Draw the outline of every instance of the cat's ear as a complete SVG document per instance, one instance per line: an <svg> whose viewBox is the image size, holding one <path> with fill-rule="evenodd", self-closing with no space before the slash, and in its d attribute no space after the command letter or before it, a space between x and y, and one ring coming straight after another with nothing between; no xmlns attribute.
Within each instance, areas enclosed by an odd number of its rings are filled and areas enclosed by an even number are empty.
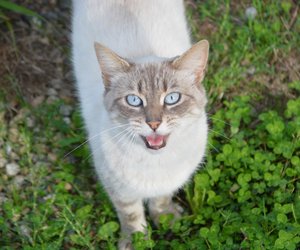
<svg viewBox="0 0 300 250"><path fill-rule="evenodd" d="M196 84L200 84L204 77L205 70L208 58L209 52L209 42L206 40L202 40L195 44L188 50L183 54L175 59L172 63L172 66L176 69L185 71L195 75L195 82Z"/></svg>
<svg viewBox="0 0 300 250"><path fill-rule="evenodd" d="M119 56L111 50L104 46L99 43L95 42L94 45L96 53L97 58L100 65L101 70L104 83L105 87L109 88L111 78L116 74L128 71L131 66L131 64L124 59Z"/></svg>

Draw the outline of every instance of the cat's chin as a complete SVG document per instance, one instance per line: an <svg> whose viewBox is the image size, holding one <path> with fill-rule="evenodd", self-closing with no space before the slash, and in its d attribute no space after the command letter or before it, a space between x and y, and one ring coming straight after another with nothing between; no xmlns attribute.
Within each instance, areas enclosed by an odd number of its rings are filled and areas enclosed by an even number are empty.
<svg viewBox="0 0 300 250"><path fill-rule="evenodd" d="M148 136L142 136L141 134L141 137L143 140L147 148L151 149L152 150L158 150L165 147L167 143L167 140L169 136L169 134L167 135L159 135L154 133Z"/></svg>

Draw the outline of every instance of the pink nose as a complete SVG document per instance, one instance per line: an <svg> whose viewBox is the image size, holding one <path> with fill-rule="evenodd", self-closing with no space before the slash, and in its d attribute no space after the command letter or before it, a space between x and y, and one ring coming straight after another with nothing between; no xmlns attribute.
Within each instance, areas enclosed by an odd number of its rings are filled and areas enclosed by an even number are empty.
<svg viewBox="0 0 300 250"><path fill-rule="evenodd" d="M151 122L147 122L147 123L153 131L157 131L156 130L159 126L161 123L160 121L149 121Z"/></svg>

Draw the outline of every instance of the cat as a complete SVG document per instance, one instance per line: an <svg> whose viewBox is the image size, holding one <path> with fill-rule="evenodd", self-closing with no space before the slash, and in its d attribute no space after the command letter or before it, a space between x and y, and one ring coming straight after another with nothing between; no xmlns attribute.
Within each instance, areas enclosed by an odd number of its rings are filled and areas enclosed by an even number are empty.
<svg viewBox="0 0 300 250"><path fill-rule="evenodd" d="M205 39L192 46L185 17L183 0L153 0L149 1L133 0L73 0L72 47L74 70L82 112L97 174L108 194L117 212L121 227L119 249L133 249L130 238L131 233L138 231L146 232L146 222L144 212L144 202L148 204L149 214L157 225L161 214L172 213L176 216L180 215L180 209L172 200L172 195L188 181L203 159L206 147L208 128L205 108L207 101L205 90L201 83L205 73L209 50L209 43Z"/></svg>

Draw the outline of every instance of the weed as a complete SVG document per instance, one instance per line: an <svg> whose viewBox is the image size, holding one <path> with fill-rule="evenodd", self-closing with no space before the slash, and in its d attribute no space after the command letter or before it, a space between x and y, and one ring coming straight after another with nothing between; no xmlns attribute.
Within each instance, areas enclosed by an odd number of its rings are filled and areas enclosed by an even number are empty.
<svg viewBox="0 0 300 250"><path fill-rule="evenodd" d="M206 159L191 181L177 198L186 209L182 218L174 222L171 215L161 216L159 229L148 224L148 238L138 232L133 237L133 243L136 249L295 249L300 248L300 181L300 92L298 49L300 41L300 21L297 17L298 6L292 1L269 1L267 5L258 0L251 3L257 9L257 16L249 21L245 16L246 5L237 1L215 1L194 1L188 15L196 39L209 38L211 45L211 55L205 85L208 91L211 129ZM68 124L60 113L60 106L67 104L62 100L43 103L31 109L22 98L17 105L11 107L4 93L0 93L0 184L0 249L116 249L120 227L114 210L105 192L96 178L90 160L90 153L86 143L79 111L73 111ZM4 167L7 162L17 162L20 168L16 176L8 176ZM9 1L0 1L0 5Z"/></svg>

